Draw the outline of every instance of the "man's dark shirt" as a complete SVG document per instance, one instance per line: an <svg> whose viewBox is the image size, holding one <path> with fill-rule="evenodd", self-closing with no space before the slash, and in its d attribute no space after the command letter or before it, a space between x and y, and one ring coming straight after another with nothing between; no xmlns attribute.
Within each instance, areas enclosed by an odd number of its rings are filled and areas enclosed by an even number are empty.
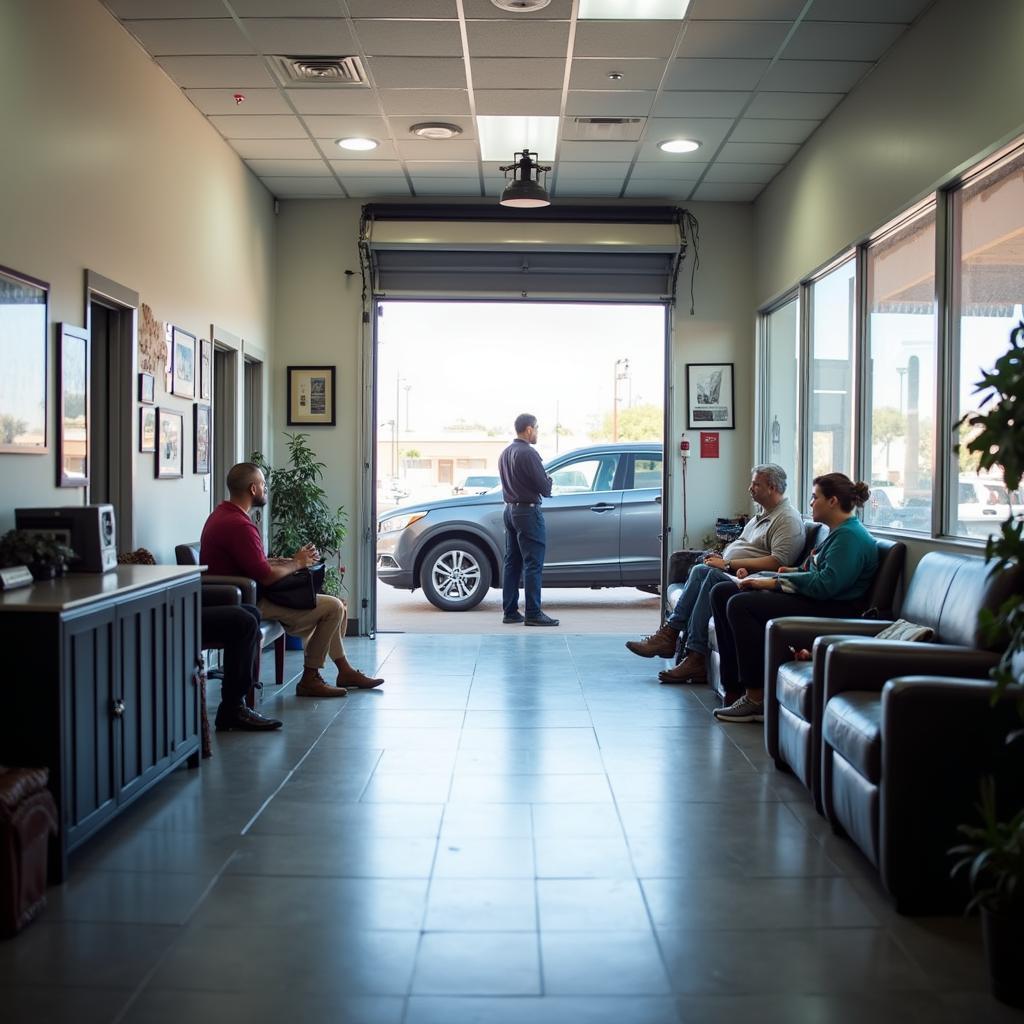
<svg viewBox="0 0 1024 1024"><path fill-rule="evenodd" d="M551 496L552 480L544 471L542 460L532 445L517 437L500 455L498 467L502 485L503 499L508 503L540 503L542 496Z"/></svg>

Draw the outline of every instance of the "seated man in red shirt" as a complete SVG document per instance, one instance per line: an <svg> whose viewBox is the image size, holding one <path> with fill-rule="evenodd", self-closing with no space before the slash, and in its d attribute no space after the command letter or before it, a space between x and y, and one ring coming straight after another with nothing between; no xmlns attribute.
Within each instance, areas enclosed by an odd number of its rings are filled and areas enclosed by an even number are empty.
<svg viewBox="0 0 1024 1024"><path fill-rule="evenodd" d="M246 575L264 587L316 562L320 556L312 544L305 545L290 558L266 558L259 530L248 516L252 508L266 506L267 486L262 471L250 462L233 466L226 477L230 499L220 503L211 514L202 530L200 557L212 575ZM346 657L342 640L347 626L347 609L343 601L328 595L318 594L316 607L306 610L283 608L261 596L257 606L264 618L279 620L289 634L300 636L304 644L304 671L296 689L298 696L343 697L348 693L346 687L371 688L383 683L383 678L370 678L350 664ZM320 673L329 654L338 669L337 686L328 684Z"/></svg>

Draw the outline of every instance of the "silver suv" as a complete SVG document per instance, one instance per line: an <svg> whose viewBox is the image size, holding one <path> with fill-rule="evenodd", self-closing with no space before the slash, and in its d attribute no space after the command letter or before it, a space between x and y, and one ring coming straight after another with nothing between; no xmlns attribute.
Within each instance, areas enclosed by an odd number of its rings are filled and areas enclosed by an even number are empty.
<svg viewBox="0 0 1024 1024"><path fill-rule="evenodd" d="M552 458L545 466L553 481L552 496L543 502L547 539L543 587L636 587L653 590L660 584L662 446L655 442L633 442L586 447ZM409 505L380 514L377 527L377 579L395 588L410 590L422 587L429 601L444 611L466 611L478 605L490 587L500 587L504 547L503 502L500 491Z"/></svg>

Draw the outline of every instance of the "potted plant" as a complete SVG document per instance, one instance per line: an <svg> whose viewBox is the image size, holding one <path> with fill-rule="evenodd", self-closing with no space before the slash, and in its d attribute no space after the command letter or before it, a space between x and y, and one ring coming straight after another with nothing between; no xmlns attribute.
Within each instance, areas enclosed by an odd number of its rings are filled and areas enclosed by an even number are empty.
<svg viewBox="0 0 1024 1024"><path fill-rule="evenodd" d="M3 566L26 565L35 580L51 579L64 573L69 560L75 556L73 550L51 535L25 530L10 530L0 540L0 562Z"/></svg>

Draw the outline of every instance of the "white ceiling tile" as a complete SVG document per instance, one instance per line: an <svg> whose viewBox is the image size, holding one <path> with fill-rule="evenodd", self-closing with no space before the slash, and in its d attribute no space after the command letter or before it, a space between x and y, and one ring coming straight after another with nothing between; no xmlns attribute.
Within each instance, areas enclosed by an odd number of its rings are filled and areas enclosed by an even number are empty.
<svg viewBox="0 0 1024 1024"><path fill-rule="evenodd" d="M336 115L355 115L378 114L378 104L373 92L367 88L345 87L310 86L285 89L285 94L300 114Z"/></svg>
<svg viewBox="0 0 1024 1024"><path fill-rule="evenodd" d="M105 6L119 19L152 18L225 18L226 12L220 0L103 0Z"/></svg>
<svg viewBox="0 0 1024 1024"><path fill-rule="evenodd" d="M470 108L467 89L425 89L410 88L408 89L379 89L378 91L384 111L387 115L427 115L436 116L470 114Z"/></svg>
<svg viewBox="0 0 1024 1024"><path fill-rule="evenodd" d="M845 93L779 92L769 92L761 91L756 94L746 114L751 117L776 117L794 119L824 119L844 97Z"/></svg>
<svg viewBox="0 0 1024 1024"><path fill-rule="evenodd" d="M375 178L345 178L345 189L352 198L367 199L389 197L407 197L411 195L407 183L403 180Z"/></svg>
<svg viewBox="0 0 1024 1024"><path fill-rule="evenodd" d="M319 138L368 137L379 141L389 138L388 126L383 118L366 116L342 116L308 115L304 119L310 133Z"/></svg>
<svg viewBox="0 0 1024 1024"><path fill-rule="evenodd" d="M380 144L376 149L369 151L359 151L343 150L337 146L335 137L325 137L316 140L323 152L332 163L339 159L343 162L358 163L372 163L381 161L398 160L398 155L392 142L388 140L381 140Z"/></svg>
<svg viewBox="0 0 1024 1024"><path fill-rule="evenodd" d="M245 159L307 159L320 157L320 153L310 140L271 140L243 139L241 140L230 140L229 144Z"/></svg>
<svg viewBox="0 0 1024 1024"><path fill-rule="evenodd" d="M340 18L318 19L312 18L269 19L244 19L243 24L256 46L265 54L342 56L353 53L356 49L354 39L344 19Z"/></svg>
<svg viewBox="0 0 1024 1024"><path fill-rule="evenodd" d="M582 163L560 162L558 168L558 181L565 179L571 180L586 179L604 179L622 181L629 165L629 161L607 162L592 162Z"/></svg>
<svg viewBox="0 0 1024 1024"><path fill-rule="evenodd" d="M706 181L726 183L766 184L774 178L778 172L782 170L782 165L776 164L730 163L716 161L709 169L705 178Z"/></svg>
<svg viewBox="0 0 1024 1024"><path fill-rule="evenodd" d="M466 20L483 19L503 19L508 21L533 20L568 20L572 12L572 0L554 0L546 7L534 12L519 12L511 14L496 7L488 0L464 0L464 8Z"/></svg>
<svg viewBox="0 0 1024 1024"><path fill-rule="evenodd" d="M382 89L466 89L465 69L462 59L446 58L370 57L368 63L376 87Z"/></svg>
<svg viewBox="0 0 1024 1024"><path fill-rule="evenodd" d="M298 118L293 115L214 115L209 117L210 121L226 139L307 139L307 133Z"/></svg>
<svg viewBox="0 0 1024 1024"><path fill-rule="evenodd" d="M250 160L246 161L251 170L260 177L268 176L275 177L290 177L325 176L327 172L327 167L322 159L295 160Z"/></svg>
<svg viewBox="0 0 1024 1024"><path fill-rule="evenodd" d="M563 180L560 176L554 187L554 196L559 197L618 197L622 189L622 179L611 181L605 179L575 180Z"/></svg>
<svg viewBox="0 0 1024 1024"><path fill-rule="evenodd" d="M480 197L481 193L479 178L432 179L432 178L413 180L413 187L416 194L420 196L432 195L437 196Z"/></svg>
<svg viewBox="0 0 1024 1024"><path fill-rule="evenodd" d="M570 83L570 89L615 91L638 90L655 90L659 88L665 69L666 62L662 59L627 58L621 59L596 58L573 59ZM611 72L623 75L620 80L612 81L607 77Z"/></svg>
<svg viewBox="0 0 1024 1024"><path fill-rule="evenodd" d="M350 176L365 177L372 175L379 175L383 177L399 177L404 180L405 175L401 164L396 160L364 160L356 162L342 158L329 160L331 167L346 179Z"/></svg>
<svg viewBox="0 0 1024 1024"><path fill-rule="evenodd" d="M621 58L631 57L666 58L671 55L679 32L682 26L681 21L582 21L578 22L573 52L575 57L598 57Z"/></svg>
<svg viewBox="0 0 1024 1024"><path fill-rule="evenodd" d="M678 52L679 58L773 58L776 54L791 26L785 22L730 21L706 21L691 23Z"/></svg>
<svg viewBox="0 0 1024 1024"><path fill-rule="evenodd" d="M577 161L596 161L600 162L617 161L628 161L632 159L636 149L636 144L631 142L597 142L563 141L559 144L558 156L560 161L572 162Z"/></svg>
<svg viewBox="0 0 1024 1024"><path fill-rule="evenodd" d="M745 118L739 121L730 138L731 142L752 142L803 143L821 122L816 120L793 120L769 118L761 119Z"/></svg>
<svg viewBox="0 0 1024 1024"><path fill-rule="evenodd" d="M277 198L341 197L343 193L337 181L332 177L260 177L263 183Z"/></svg>
<svg viewBox="0 0 1024 1024"><path fill-rule="evenodd" d="M465 140L460 138L449 140L429 140L407 137L396 140L396 148L400 156L408 160L476 161L479 151L476 140Z"/></svg>
<svg viewBox="0 0 1024 1024"><path fill-rule="evenodd" d="M517 116L548 116L559 115L561 108L561 91L555 90L513 89L497 90L478 89L474 91L476 102L477 115Z"/></svg>
<svg viewBox="0 0 1024 1024"><path fill-rule="evenodd" d="M708 164L704 162L682 163L673 167L663 162L648 162L640 161L633 168L632 179L642 180L677 181L686 181L697 182L706 169Z"/></svg>
<svg viewBox="0 0 1024 1024"><path fill-rule="evenodd" d="M254 56L168 56L157 58L157 62L179 86L186 88L224 88L240 90L251 87L269 87L274 83L262 59Z"/></svg>
<svg viewBox="0 0 1024 1024"><path fill-rule="evenodd" d="M405 19L410 17L410 0L347 0L347 6L353 19L392 18ZM426 19L458 19L457 0L415 0L415 17ZM336 8L338 0L332 0Z"/></svg>
<svg viewBox="0 0 1024 1024"><path fill-rule="evenodd" d="M725 59L695 59L690 58L672 61L664 88L670 90L695 90L699 91L750 90L756 88L770 61L762 59L739 60Z"/></svg>
<svg viewBox="0 0 1024 1024"><path fill-rule="evenodd" d="M240 104L235 101L234 96L238 90L218 89L194 89L184 90L186 96L199 110L206 114L231 114L235 113L256 114L289 114L293 112L277 89L264 88L244 89L245 101Z"/></svg>
<svg viewBox="0 0 1024 1024"><path fill-rule="evenodd" d="M845 0L815 0L810 16L814 21L823 20L852 22L856 21L912 23L919 14L932 4L934 0L857 0L856 4Z"/></svg>
<svg viewBox="0 0 1024 1024"><path fill-rule="evenodd" d="M774 163L785 165L796 153L800 147L794 144L770 143L738 143L730 142L725 144L718 158L725 162Z"/></svg>
<svg viewBox="0 0 1024 1024"><path fill-rule="evenodd" d="M479 179L479 171L476 162L464 161L460 162L440 160L435 161L417 160L408 160L406 166L407 170L414 180L430 178L443 178L447 179L466 178Z"/></svg>
<svg viewBox="0 0 1024 1024"><path fill-rule="evenodd" d="M124 22L125 26L142 44L149 54L156 56L169 55L253 54L255 50L239 30L234 21L228 18L212 19L145 20Z"/></svg>
<svg viewBox="0 0 1024 1024"><path fill-rule="evenodd" d="M767 72L760 87L766 91L847 92L873 67L869 62L793 60L782 59Z"/></svg>
<svg viewBox="0 0 1024 1024"><path fill-rule="evenodd" d="M356 35L367 55L381 56L462 57L462 41L458 23L454 21L405 21L376 19L355 21Z"/></svg>
<svg viewBox="0 0 1024 1024"><path fill-rule="evenodd" d="M703 20L785 20L792 21L801 11L805 5L806 0L693 0L686 16L692 21ZM846 4L850 0L840 0ZM816 0L816 6L822 0Z"/></svg>
<svg viewBox="0 0 1024 1024"><path fill-rule="evenodd" d="M877 61L905 29L904 25L866 23L856 24L833 22L805 22L798 27L784 52L785 59L800 59Z"/></svg>
<svg viewBox="0 0 1024 1024"><path fill-rule="evenodd" d="M651 179L639 180L632 177L626 187L625 194L626 198L662 198L674 201L687 199L694 186L694 182Z"/></svg>
<svg viewBox="0 0 1024 1024"><path fill-rule="evenodd" d="M513 89L528 84L531 88L546 89L562 89L565 60L538 58L475 58L471 63L474 89Z"/></svg>
<svg viewBox="0 0 1024 1024"><path fill-rule="evenodd" d="M618 92L606 90L573 90L567 95L566 114L574 116L648 116L656 93L652 91L643 91L635 90Z"/></svg>
<svg viewBox="0 0 1024 1024"><path fill-rule="evenodd" d="M339 11L337 0L231 0L231 5L237 15L243 18L280 18L291 17L296 18L333 17L338 15Z"/></svg>
<svg viewBox="0 0 1024 1024"><path fill-rule="evenodd" d="M470 56L474 58L500 57L545 58L565 58L568 50L569 22L533 21L492 21L468 22L467 29Z"/></svg>
<svg viewBox="0 0 1024 1024"><path fill-rule="evenodd" d="M695 191L691 198L696 201L751 202L757 197L764 188L762 184L704 183L703 183Z"/></svg>
<svg viewBox="0 0 1024 1024"><path fill-rule="evenodd" d="M745 91L716 91L712 92L692 91L669 91L661 94L652 112L656 117L704 117L733 118L739 115L751 94Z"/></svg>

